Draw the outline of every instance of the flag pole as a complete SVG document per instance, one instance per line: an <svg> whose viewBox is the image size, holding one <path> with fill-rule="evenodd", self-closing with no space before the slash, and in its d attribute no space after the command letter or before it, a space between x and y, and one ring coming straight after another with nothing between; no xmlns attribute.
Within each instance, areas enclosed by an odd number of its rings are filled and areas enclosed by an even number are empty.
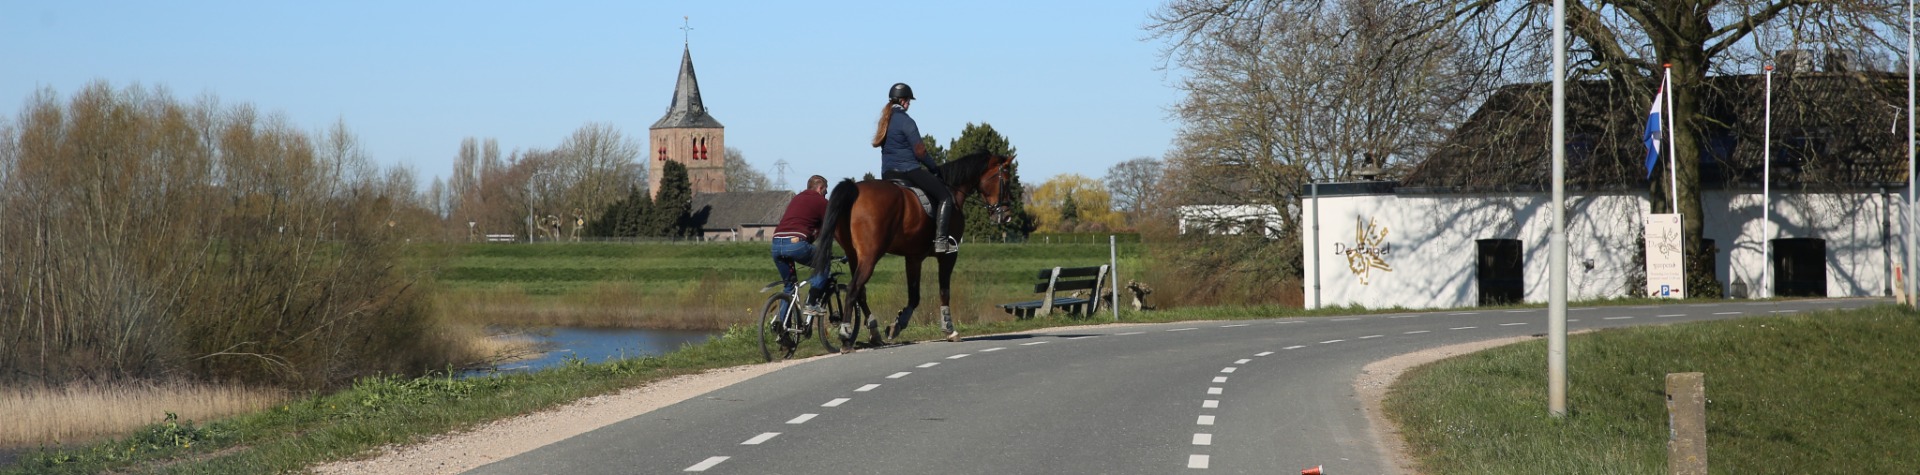
<svg viewBox="0 0 1920 475"><path fill-rule="evenodd" d="M1762 298L1772 298L1770 275L1771 259L1771 227L1770 198L1771 92L1772 77L1774 69L1773 65L1765 65L1765 110L1763 140L1763 217L1761 243L1763 250L1762 276L1760 284Z"/></svg>
<svg viewBox="0 0 1920 475"><path fill-rule="evenodd" d="M1548 368L1549 374L1548 403L1549 417L1564 418L1566 414L1566 354L1567 242L1565 228L1565 162L1566 144L1565 135L1566 69L1565 0L1553 0L1553 54L1553 68L1551 133L1552 179L1552 227L1549 246L1550 279L1548 349Z"/></svg>
<svg viewBox="0 0 1920 475"><path fill-rule="evenodd" d="M1663 115L1667 116L1669 137L1668 144L1669 151L1668 156L1670 171L1670 206L1674 214L1679 215L1677 193L1677 145L1675 128L1677 124L1677 114L1673 107L1673 97L1677 92L1671 80L1671 63L1663 65L1665 73L1664 83L1667 89L1665 96L1665 111Z"/></svg>
<svg viewBox="0 0 1920 475"><path fill-rule="evenodd" d="M1906 290L1910 305L1912 305L1916 288L1915 280L1911 277L1917 262L1920 262L1920 254L1916 254L1916 247L1920 247L1920 241L1917 241L1916 228L1920 228L1920 214L1915 213L1916 196L1915 177L1915 137L1914 133L1915 109L1915 50L1913 0L1909 0L1907 4L1908 36L1908 123L1907 132L1908 138L1909 184L1907 209L1909 217L1906 233L1907 238L1906 259L1908 265L1904 272L1907 276L1906 281Z"/></svg>

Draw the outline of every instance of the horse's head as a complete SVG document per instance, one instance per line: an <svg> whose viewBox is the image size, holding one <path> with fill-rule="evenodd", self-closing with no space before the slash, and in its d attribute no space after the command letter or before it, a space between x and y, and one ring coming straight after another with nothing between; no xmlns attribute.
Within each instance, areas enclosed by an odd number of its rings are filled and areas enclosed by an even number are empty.
<svg viewBox="0 0 1920 475"><path fill-rule="evenodd" d="M1006 224L1011 218L1012 190L1013 156L1005 156L984 152L975 152L941 165L947 184L959 197L974 192L980 193L992 213L992 219L995 224Z"/></svg>

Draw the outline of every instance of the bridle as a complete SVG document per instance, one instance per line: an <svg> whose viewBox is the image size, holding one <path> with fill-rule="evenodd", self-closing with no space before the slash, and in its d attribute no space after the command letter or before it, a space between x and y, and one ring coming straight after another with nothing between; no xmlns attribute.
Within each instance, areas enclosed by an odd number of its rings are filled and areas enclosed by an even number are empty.
<svg viewBox="0 0 1920 475"><path fill-rule="evenodd" d="M998 172L1000 180L998 204L990 204L986 205L997 224L1004 224L1012 219L1010 212L1012 199L1009 187L1011 159L1007 162L1001 165Z"/></svg>

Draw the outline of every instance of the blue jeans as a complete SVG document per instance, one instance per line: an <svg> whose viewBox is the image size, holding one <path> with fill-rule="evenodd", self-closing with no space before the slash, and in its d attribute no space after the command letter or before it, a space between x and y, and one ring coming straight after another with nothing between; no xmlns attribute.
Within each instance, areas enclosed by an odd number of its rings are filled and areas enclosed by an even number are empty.
<svg viewBox="0 0 1920 475"><path fill-rule="evenodd" d="M794 264L798 262L803 264L810 263L814 253L814 246L809 242L792 238L776 238L772 240L771 255L782 280L785 284L784 290L791 294L794 290L796 279L796 270ZM817 289L824 282L824 272L818 277L814 278L808 282Z"/></svg>

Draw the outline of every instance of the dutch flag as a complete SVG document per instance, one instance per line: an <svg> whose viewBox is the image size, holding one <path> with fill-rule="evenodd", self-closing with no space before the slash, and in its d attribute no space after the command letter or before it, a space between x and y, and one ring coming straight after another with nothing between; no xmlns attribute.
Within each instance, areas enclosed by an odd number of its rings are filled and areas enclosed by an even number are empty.
<svg viewBox="0 0 1920 475"><path fill-rule="evenodd" d="M1654 169L1658 162L1661 141L1664 94L1667 85L1664 80L1661 86L1656 93L1650 110L1645 134L1643 140L1647 148L1647 153L1645 164L1647 171L1647 177L1651 180Z"/></svg>

